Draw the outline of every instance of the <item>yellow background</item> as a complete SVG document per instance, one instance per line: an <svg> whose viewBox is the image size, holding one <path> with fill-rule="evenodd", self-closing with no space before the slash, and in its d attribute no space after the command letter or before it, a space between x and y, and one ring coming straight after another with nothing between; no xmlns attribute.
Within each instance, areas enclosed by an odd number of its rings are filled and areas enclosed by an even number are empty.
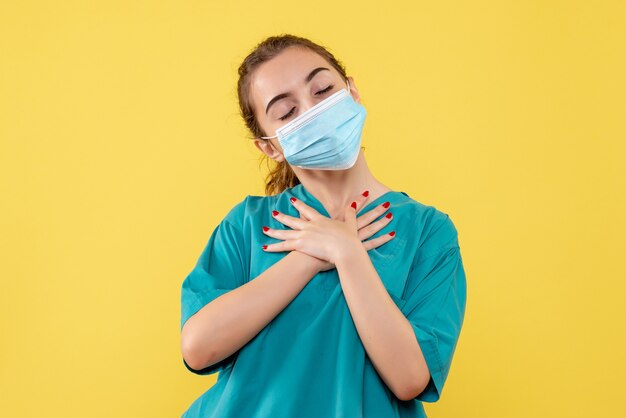
<svg viewBox="0 0 626 418"><path fill-rule="evenodd" d="M292 32L327 46L346 66L356 82L368 113L363 146L372 172L383 183L450 214L457 227L468 280L467 312L455 358L440 402L425 405L429 417L612 417L625 413L622 403L626 370L626 247L626 128L626 5L619 1L313 2L109 1L3 1L0 7L0 168L1 180L0 415L4 417L178 417L217 378L191 375L182 364L179 345L180 287L219 219L248 194L262 195L265 170L237 112L236 68L253 46L267 36Z"/></svg>

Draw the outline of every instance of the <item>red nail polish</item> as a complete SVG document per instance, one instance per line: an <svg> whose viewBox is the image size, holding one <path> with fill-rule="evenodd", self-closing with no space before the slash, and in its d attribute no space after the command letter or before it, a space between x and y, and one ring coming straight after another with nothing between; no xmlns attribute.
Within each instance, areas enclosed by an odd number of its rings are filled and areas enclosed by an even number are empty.
<svg viewBox="0 0 626 418"><path fill-rule="evenodd" d="M383 205L384 208L388 208L390 206L390 202L385 202Z"/></svg>
<svg viewBox="0 0 626 418"><path fill-rule="evenodd" d="M357 209L357 205L356 202L352 202L351 207L355 209L355 210Z"/></svg>
<svg viewBox="0 0 626 418"><path fill-rule="evenodd" d="M395 235L395 231L391 231L389 234L390 236L394 236Z"/></svg>
<svg viewBox="0 0 626 418"><path fill-rule="evenodd" d="M367 197L369 195L369 191L367 190L365 191L361 194L365 197Z"/></svg>
<svg viewBox="0 0 626 418"><path fill-rule="evenodd" d="M269 227L265 226L263 226L263 231L266 232L270 229Z"/></svg>
<svg viewBox="0 0 626 418"><path fill-rule="evenodd" d="M290 199L291 203L294 203L297 199L295 197L291 197Z"/></svg>
<svg viewBox="0 0 626 418"><path fill-rule="evenodd" d="M273 209L272 214L273 216L277 216L279 213L278 211L274 210Z"/></svg>
<svg viewBox="0 0 626 418"><path fill-rule="evenodd" d="M263 245L262 247L264 250L267 249L267 245Z"/></svg>
<svg viewBox="0 0 626 418"><path fill-rule="evenodd" d="M392 218L392 214L390 211L389 214L388 212L386 216L385 214L385 217L390 219Z"/></svg>

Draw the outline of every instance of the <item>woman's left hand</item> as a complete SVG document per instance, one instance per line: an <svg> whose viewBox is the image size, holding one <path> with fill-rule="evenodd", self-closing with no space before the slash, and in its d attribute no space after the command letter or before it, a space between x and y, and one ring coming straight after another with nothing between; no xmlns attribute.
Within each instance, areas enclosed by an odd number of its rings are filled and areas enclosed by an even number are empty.
<svg viewBox="0 0 626 418"><path fill-rule="evenodd" d="M268 229L264 234L284 241L267 245L264 251L273 252L291 251L296 250L333 264L348 251L352 251L363 244L359 238L356 217L357 212L368 198L359 194L352 203L345 208L344 220L337 220L326 217L300 200L291 201L302 217L298 218L279 212L273 218L293 229Z"/></svg>

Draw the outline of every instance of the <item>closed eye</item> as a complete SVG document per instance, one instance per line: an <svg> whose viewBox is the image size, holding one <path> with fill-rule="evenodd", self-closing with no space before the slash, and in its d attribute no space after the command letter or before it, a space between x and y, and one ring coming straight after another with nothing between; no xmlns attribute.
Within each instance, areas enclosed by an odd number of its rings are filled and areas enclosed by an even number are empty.
<svg viewBox="0 0 626 418"><path fill-rule="evenodd" d="M317 92L316 94L315 92L316 95L327 92L328 91L334 87L334 85L330 84L332 85L330 85L326 88Z"/></svg>
<svg viewBox="0 0 626 418"><path fill-rule="evenodd" d="M315 93L317 95L325 93L332 89L334 87L333 83L326 88ZM286 119L293 114L295 107L292 107L290 111L285 115L279 118L280 120L284 120Z"/></svg>

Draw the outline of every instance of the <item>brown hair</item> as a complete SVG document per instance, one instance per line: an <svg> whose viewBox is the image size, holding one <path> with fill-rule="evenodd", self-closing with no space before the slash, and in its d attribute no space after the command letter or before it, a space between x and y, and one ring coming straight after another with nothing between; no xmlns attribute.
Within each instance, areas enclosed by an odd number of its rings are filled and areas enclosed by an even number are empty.
<svg viewBox="0 0 626 418"><path fill-rule="evenodd" d="M242 62L238 70L239 78L237 88L241 116L252 135L251 140L263 136L270 136L261 129L255 117L249 91L251 78L254 71L259 65L271 59L288 47L295 46L307 48L317 53L321 56L340 73L344 80L347 80L346 72L343 64L339 61L324 47L305 38L289 34L285 34L278 36L270 36L255 46L252 52ZM279 194L287 188L300 184L300 182L287 161L276 162L262 152L261 163L264 158L267 163L274 162L274 166L269 172L265 180L266 182L265 191L266 195Z"/></svg>

